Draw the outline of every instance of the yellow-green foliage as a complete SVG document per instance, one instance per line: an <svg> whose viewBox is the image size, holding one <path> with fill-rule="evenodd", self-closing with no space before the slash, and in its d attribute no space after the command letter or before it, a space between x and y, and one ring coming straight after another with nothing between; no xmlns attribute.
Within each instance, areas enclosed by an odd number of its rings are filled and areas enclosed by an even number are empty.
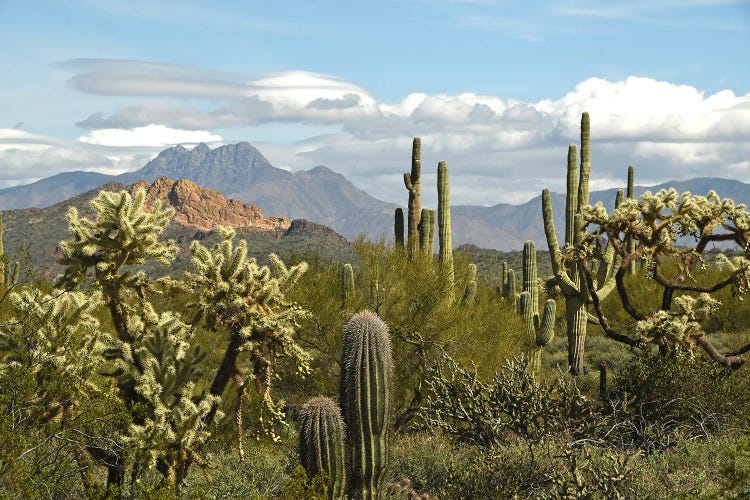
<svg viewBox="0 0 750 500"><path fill-rule="evenodd" d="M405 253L385 244L360 241L354 245L360 261L354 265L358 286L367 286L377 280L382 303L378 313L388 326L391 333L394 362L394 396L397 425L401 423L424 377L424 370L432 363L437 352L445 348L463 363L476 363L481 377L490 378L506 359L521 352L524 329L522 321L493 291L479 283L475 300L466 305L444 300L450 290L448 279L440 270L434 257L420 252L411 262ZM305 386L309 393L336 394L342 328L352 313L369 307L370 293L357 293L345 310L341 311L340 292L341 265L316 266L303 277L291 297L312 313L299 330L301 344L310 347L313 371ZM465 270L467 274L458 276L459 284L468 281L470 271L466 256L458 253L455 257L457 269Z"/></svg>

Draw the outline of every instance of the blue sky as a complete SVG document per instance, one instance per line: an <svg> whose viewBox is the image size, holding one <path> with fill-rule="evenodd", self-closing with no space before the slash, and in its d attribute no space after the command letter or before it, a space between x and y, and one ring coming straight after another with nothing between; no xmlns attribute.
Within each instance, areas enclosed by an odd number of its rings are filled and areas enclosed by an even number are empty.
<svg viewBox="0 0 750 500"><path fill-rule="evenodd" d="M732 0L597 2L591 0L546 2L415 0L368 2L210 2L80 0L27 2L0 0L0 187L23 183L66 170L96 170L113 173L138 168L169 144L207 141L211 146L244 140L255 144L275 165L297 170L324 164L383 200L404 201L399 173L408 166L410 138L422 135L426 167L445 158L451 167L455 202L485 204L525 201L546 186L561 189L566 145L576 140L576 123L584 109L592 114L595 186L620 185L627 165L635 164L639 184L714 174L750 181L750 1Z"/></svg>

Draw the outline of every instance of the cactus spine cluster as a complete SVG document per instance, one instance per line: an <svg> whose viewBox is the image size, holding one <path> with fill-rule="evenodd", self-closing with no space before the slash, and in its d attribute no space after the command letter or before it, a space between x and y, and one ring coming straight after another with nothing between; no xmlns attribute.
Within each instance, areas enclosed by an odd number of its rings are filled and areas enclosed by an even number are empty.
<svg viewBox="0 0 750 500"><path fill-rule="evenodd" d="M519 312L524 320L529 351L529 369L534 373L538 372L541 365L541 349L549 344L554 336L554 324L556 309L556 302L550 298L546 301L541 320L538 309L538 288L536 253L534 241L525 241L523 252L523 290L520 296L518 307Z"/></svg>
<svg viewBox="0 0 750 500"><path fill-rule="evenodd" d="M439 264L446 274L451 289L454 282L454 276L451 231L450 210L449 187L448 168L445 161L440 161L438 167L438 173L437 177L438 187L438 226L439 248Z"/></svg>
<svg viewBox="0 0 750 500"><path fill-rule="evenodd" d="M420 225L419 223L420 250L428 255L432 255L434 251L434 241L435 219L435 210L423 208L421 212Z"/></svg>
<svg viewBox="0 0 750 500"><path fill-rule="evenodd" d="M350 449L349 458L349 495L354 498L371 499L380 498L388 456L387 430L389 425L391 396L391 380L393 368L390 339L387 326L375 313L365 310L351 317L345 328L343 342L341 380L341 405L347 430Z"/></svg>
<svg viewBox="0 0 750 500"><path fill-rule="evenodd" d="M584 369L585 341L588 317L587 306L591 293L596 293L601 301L615 286L615 271L620 264L613 251L608 251L603 261L599 262L597 290L588 290L582 264L575 260L564 262L562 252L558 244L554 223L550 190L544 189L542 197L542 205L544 228L554 273L554 281L560 288L566 304L566 322L568 345L568 360L570 371L575 375L582 373ZM577 160L576 146L571 144L568 151L567 182L565 225L565 250L569 249L582 242L584 236L583 221L581 209L589 203L589 182L591 165L590 154L590 121L588 113L583 113L581 121L581 156L580 167L576 166Z"/></svg>
<svg viewBox="0 0 750 500"><path fill-rule="evenodd" d="M342 270L341 283L342 306L346 307L353 296L355 291L354 273L351 264L345 263Z"/></svg>
<svg viewBox="0 0 750 500"><path fill-rule="evenodd" d="M402 208L401 207L395 209L394 231L395 235L395 244L397 247L404 248L404 217Z"/></svg>
<svg viewBox="0 0 750 500"><path fill-rule="evenodd" d="M413 140L411 166L411 173L404 173L404 184L409 193L408 204L408 234L407 238L408 254L410 258L413 258L419 249L419 244L420 240L418 226L420 222L421 212L421 139L416 136Z"/></svg>
<svg viewBox="0 0 750 500"><path fill-rule="evenodd" d="M471 304L474 300L476 296L477 286L477 266L473 263L468 264L468 279L466 287L461 301L462 305L467 305Z"/></svg>
<svg viewBox="0 0 750 500"><path fill-rule="evenodd" d="M344 424L340 409L334 401L326 397L316 397L303 406L300 417L299 442L299 453L301 462L310 479L323 473L327 479L326 494L328 499L337 499L344 498L346 490L346 456Z"/></svg>

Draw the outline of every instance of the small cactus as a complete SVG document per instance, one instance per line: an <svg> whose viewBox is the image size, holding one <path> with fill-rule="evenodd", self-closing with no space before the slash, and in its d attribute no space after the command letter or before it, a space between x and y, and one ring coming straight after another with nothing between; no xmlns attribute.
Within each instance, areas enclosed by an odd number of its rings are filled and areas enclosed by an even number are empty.
<svg viewBox="0 0 750 500"><path fill-rule="evenodd" d="M399 207L395 209L394 222L394 239L396 247L404 248L404 218L403 209Z"/></svg>
<svg viewBox="0 0 750 500"><path fill-rule="evenodd" d="M552 298L546 301L541 320L538 314L533 313L533 301L532 296L527 290L520 294L519 305L520 313L524 320L529 353L529 368L532 373L537 373L541 365L541 349L550 344L554 336L554 325L556 310L556 303Z"/></svg>
<svg viewBox="0 0 750 500"><path fill-rule="evenodd" d="M349 495L355 498L376 499L381 497L388 456L387 431L389 424L391 397L391 380L393 368L390 337L387 326L375 313L365 310L354 315L346 325L342 342L341 403L350 445L350 462Z"/></svg>
<svg viewBox="0 0 750 500"><path fill-rule="evenodd" d="M299 442L299 453L301 462L307 473L307 477L311 479L323 473L327 481L326 488L327 499L343 499L346 491L346 465L344 424L340 410L334 401L326 397L316 397L303 406L300 417Z"/></svg>
<svg viewBox="0 0 750 500"><path fill-rule="evenodd" d="M354 295L355 291L354 273L351 264L347 263L343 265L341 283L342 307L346 307Z"/></svg>
<svg viewBox="0 0 750 500"><path fill-rule="evenodd" d="M476 295L477 287L477 268L475 264L471 263L468 266L468 279L466 287L461 301L462 305L467 305L471 304L474 300Z"/></svg>
<svg viewBox="0 0 750 500"><path fill-rule="evenodd" d="M434 242L434 211L426 208L422 208L419 228L419 246L421 251L429 255L433 254Z"/></svg>

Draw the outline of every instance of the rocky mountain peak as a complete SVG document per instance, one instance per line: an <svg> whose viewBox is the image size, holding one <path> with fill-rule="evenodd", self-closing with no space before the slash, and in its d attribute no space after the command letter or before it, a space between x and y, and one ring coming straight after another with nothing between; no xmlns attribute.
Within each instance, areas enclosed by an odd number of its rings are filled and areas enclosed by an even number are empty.
<svg viewBox="0 0 750 500"><path fill-rule="evenodd" d="M264 230L285 231L291 226L291 219L283 217L273 217L265 218L262 209L251 203L245 203L232 199L227 199L217 191L202 187L188 179L182 179L175 181L168 177L162 176L150 184L146 181L139 181L129 187L129 191L133 194L142 189L146 191L146 207L152 206L156 200L161 200L163 205L169 205L176 210L174 221L184 226L191 227L204 231L209 231L218 226L239 227L251 227Z"/></svg>

